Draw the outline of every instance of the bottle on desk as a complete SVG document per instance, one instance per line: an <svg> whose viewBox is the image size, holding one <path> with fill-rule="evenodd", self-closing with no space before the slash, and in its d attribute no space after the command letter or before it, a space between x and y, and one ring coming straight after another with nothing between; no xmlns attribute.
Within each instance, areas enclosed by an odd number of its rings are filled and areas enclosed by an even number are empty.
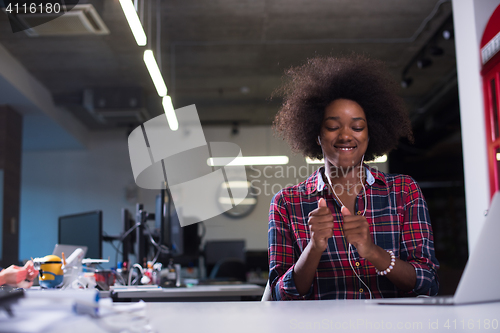
<svg viewBox="0 0 500 333"><path fill-rule="evenodd" d="M175 267L173 263L173 259L170 259L170 260L166 268L162 273L163 279L161 285L165 287L175 287L177 282L177 273Z"/></svg>
<svg viewBox="0 0 500 333"><path fill-rule="evenodd" d="M128 277L128 275L127 262L118 262L117 265L116 273L117 279L116 279L118 284L127 285Z"/></svg>
<svg viewBox="0 0 500 333"><path fill-rule="evenodd" d="M161 285L161 276L162 264L160 263L156 263L153 265L152 278L152 283L156 285Z"/></svg>

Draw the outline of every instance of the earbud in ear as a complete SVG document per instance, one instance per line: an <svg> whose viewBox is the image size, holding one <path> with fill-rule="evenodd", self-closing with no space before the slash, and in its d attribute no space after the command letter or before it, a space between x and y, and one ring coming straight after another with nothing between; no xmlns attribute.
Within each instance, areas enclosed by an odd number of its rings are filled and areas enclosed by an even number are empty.
<svg viewBox="0 0 500 333"><path fill-rule="evenodd" d="M318 135L318 143L321 145L320 135L319 137Z"/></svg>

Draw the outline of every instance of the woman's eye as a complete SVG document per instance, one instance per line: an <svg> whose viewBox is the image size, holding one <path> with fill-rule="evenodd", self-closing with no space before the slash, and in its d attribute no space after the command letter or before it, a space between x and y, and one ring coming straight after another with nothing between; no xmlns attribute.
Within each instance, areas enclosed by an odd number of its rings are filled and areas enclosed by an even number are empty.
<svg viewBox="0 0 500 333"><path fill-rule="evenodd" d="M364 130L364 128L353 128L354 131L360 132Z"/></svg>
<svg viewBox="0 0 500 333"><path fill-rule="evenodd" d="M327 127L326 129L329 131L334 131L338 129L338 127Z"/></svg>

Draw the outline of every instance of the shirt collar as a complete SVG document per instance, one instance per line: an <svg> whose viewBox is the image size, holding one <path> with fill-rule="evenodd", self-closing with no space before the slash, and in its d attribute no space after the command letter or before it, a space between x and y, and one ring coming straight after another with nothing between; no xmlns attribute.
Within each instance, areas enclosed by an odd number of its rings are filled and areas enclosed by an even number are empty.
<svg viewBox="0 0 500 333"><path fill-rule="evenodd" d="M379 180L385 184L386 183L384 175L379 171L375 171L375 175L374 176L370 167L368 167L365 163L366 180L367 184L371 186L372 185L374 184L376 180ZM319 192L323 191L323 190L326 185L323 179L322 175L324 168L324 167L319 168L314 176L316 177L316 191Z"/></svg>

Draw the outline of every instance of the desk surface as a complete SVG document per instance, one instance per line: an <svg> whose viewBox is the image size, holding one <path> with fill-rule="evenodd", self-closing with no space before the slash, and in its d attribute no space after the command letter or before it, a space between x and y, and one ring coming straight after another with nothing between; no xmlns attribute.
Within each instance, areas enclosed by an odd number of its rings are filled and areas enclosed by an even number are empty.
<svg viewBox="0 0 500 333"><path fill-rule="evenodd" d="M455 306L404 306L368 304L361 300L338 301L304 301L282 302L232 302L210 303L146 303L146 321L155 332L171 331L176 332L252 332L320 332L324 331L337 332L384 332L388 331L421 332L455 332L500 331L500 302L483 304ZM77 330L74 323L62 323L55 328L51 332L84 332ZM97 332L105 332L100 325L88 318L79 318L83 322L87 320L86 333L90 327Z"/></svg>

